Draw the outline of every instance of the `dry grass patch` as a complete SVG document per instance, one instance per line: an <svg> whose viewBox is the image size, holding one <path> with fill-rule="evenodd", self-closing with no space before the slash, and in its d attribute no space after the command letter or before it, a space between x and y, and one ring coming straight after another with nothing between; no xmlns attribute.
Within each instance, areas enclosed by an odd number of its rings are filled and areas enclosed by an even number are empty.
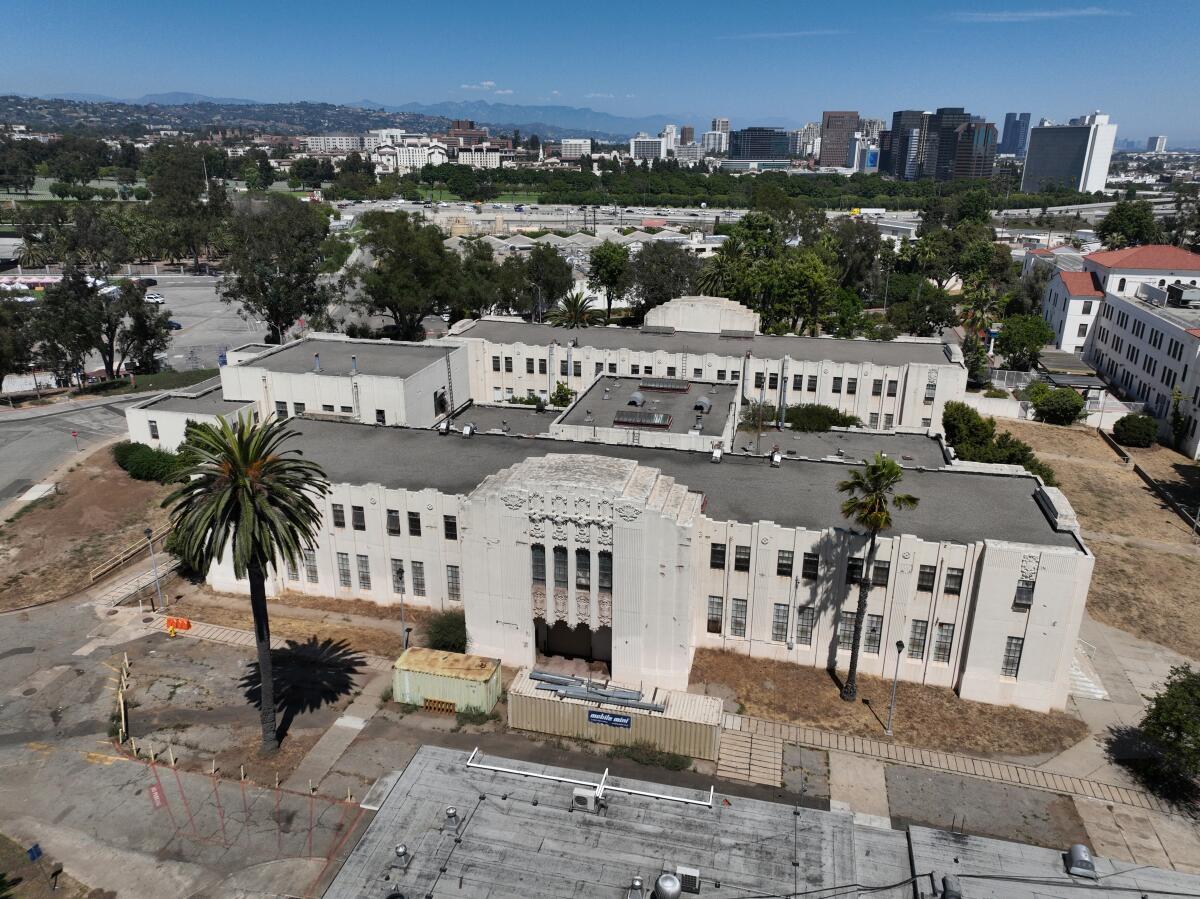
<svg viewBox="0 0 1200 899"><path fill-rule="evenodd" d="M1036 453L1102 462L1119 463L1117 455L1092 428L1075 426L1067 427L1036 422L997 419L997 432L1007 432L1030 445Z"/></svg>
<svg viewBox="0 0 1200 899"><path fill-rule="evenodd" d="M1200 580L1200 560L1172 553L1159 552L1097 541L1092 547L1096 560L1088 602L1088 611L1097 620L1200 661L1200 620L1195 613L1194 585Z"/></svg>
<svg viewBox="0 0 1200 899"><path fill-rule="evenodd" d="M0 527L0 611L67 597L89 586L89 570L140 539L145 526L156 528L167 521L167 512L158 506L170 490L164 486L132 479L114 463L110 447L103 447L79 462L59 483L59 493L21 508Z"/></svg>
<svg viewBox="0 0 1200 899"><path fill-rule="evenodd" d="M844 702L836 685L826 670L711 650L698 650L691 670L691 683L722 684L733 691L745 714L864 737L882 738L890 697L891 681L859 674L859 702ZM898 690L894 733L898 743L922 748L982 755L1028 756L1062 751L1087 736L1086 724L1062 712L1043 714L1021 709L962 700L950 689L900 682Z"/></svg>
<svg viewBox="0 0 1200 899"><path fill-rule="evenodd" d="M1162 488L1167 491L1172 498L1190 512L1194 511L1200 504L1200 466L1193 460L1167 447L1158 445L1148 448L1127 448L1127 451L1138 465L1157 481Z"/></svg>

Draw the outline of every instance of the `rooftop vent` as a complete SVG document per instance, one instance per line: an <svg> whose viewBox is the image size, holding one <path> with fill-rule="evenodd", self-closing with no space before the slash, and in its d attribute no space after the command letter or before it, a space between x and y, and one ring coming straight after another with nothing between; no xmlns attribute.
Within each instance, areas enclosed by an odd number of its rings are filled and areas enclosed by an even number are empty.
<svg viewBox="0 0 1200 899"><path fill-rule="evenodd" d="M314 371L319 373L322 369L321 370L320 358L319 353L313 353L314 361Z"/></svg>
<svg viewBox="0 0 1200 899"><path fill-rule="evenodd" d="M411 861L411 856L405 844L400 843L396 845L394 850L396 859L392 866L402 869L407 869Z"/></svg>
<svg viewBox="0 0 1200 899"><path fill-rule="evenodd" d="M699 396L693 406L693 410L703 413L707 413L711 411L712 403L711 399L706 396Z"/></svg>
<svg viewBox="0 0 1200 899"><path fill-rule="evenodd" d="M682 887L679 879L676 875L669 873L664 873L659 876L655 882L653 893L654 899L680 899L682 892Z"/></svg>
<svg viewBox="0 0 1200 899"><path fill-rule="evenodd" d="M1078 843L1070 846L1067 855L1067 873L1071 875L1089 878L1095 880L1099 879L1091 853L1086 845Z"/></svg>
<svg viewBox="0 0 1200 899"><path fill-rule="evenodd" d="M450 431L450 423L449 419L443 419L437 426L438 433L443 436L448 434Z"/></svg>
<svg viewBox="0 0 1200 899"><path fill-rule="evenodd" d="M779 468L781 465L782 456L778 446L777 446L772 449L770 456L770 465L774 468Z"/></svg>
<svg viewBox="0 0 1200 899"><path fill-rule="evenodd" d="M642 407L645 403L645 399L644 394L640 391L634 391L630 396L627 405L631 406Z"/></svg>
<svg viewBox="0 0 1200 899"><path fill-rule="evenodd" d="M358 369L357 356L352 354L351 357L351 373L357 373Z"/></svg>
<svg viewBox="0 0 1200 899"><path fill-rule="evenodd" d="M621 410L615 413L613 422L615 427L629 427L647 429L669 430L673 418L669 413Z"/></svg>
<svg viewBox="0 0 1200 899"><path fill-rule="evenodd" d="M681 886L682 891L691 894L700 894L700 871L693 867L677 866L675 872Z"/></svg>
<svg viewBox="0 0 1200 899"><path fill-rule="evenodd" d="M599 808L599 801L595 789L584 787L576 787L573 792L572 801L572 808L576 810L596 813Z"/></svg>
<svg viewBox="0 0 1200 899"><path fill-rule="evenodd" d="M460 825L460 819L456 807L452 806L447 806L445 810L445 818L442 828L443 832L457 833Z"/></svg>
<svg viewBox="0 0 1200 899"><path fill-rule="evenodd" d="M477 430L477 426L473 423L467 423L462 427L462 438L470 438Z"/></svg>
<svg viewBox="0 0 1200 899"><path fill-rule="evenodd" d="M684 393L688 392L690 386L687 381L681 379L667 378L642 378L639 383L640 390L647 390Z"/></svg>

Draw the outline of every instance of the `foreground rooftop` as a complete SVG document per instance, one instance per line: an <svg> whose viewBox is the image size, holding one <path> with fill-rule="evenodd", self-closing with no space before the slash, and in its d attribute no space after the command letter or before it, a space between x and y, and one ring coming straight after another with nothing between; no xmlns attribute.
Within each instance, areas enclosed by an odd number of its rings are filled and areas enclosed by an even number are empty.
<svg viewBox="0 0 1200 899"><path fill-rule="evenodd" d="M356 363L359 375L406 378L440 360L453 351L454 347L435 344L416 344L385 341L318 338L308 338L287 344L241 364L250 367L261 368L274 372L299 374L316 371L315 353L320 356L320 373L327 376L349 376Z"/></svg>
<svg viewBox="0 0 1200 899"><path fill-rule="evenodd" d="M576 457L581 466L590 466L589 459L627 459L660 471L705 498L705 514L716 520L773 521L782 526L816 530L845 525L836 485L847 476L847 462L785 458L780 468L770 468L765 458L728 454L720 464L713 464L708 453L479 434L469 439L423 430L297 419L291 423L299 434L296 443L307 458L321 465L333 483L378 484L388 488L416 490L431 488L450 495L468 495L488 476L530 458L552 454ZM916 535L924 539L968 543L989 539L1069 547L1079 546L1072 533L1056 531L1034 499L1039 486L1035 477L966 471L909 469L905 474L904 490L921 498L918 508L898 514L894 533Z"/></svg>
<svg viewBox="0 0 1200 899"><path fill-rule="evenodd" d="M731 405L736 403L738 385L658 378L625 377L606 375L597 378L561 419L559 423L565 425L606 428L619 427L637 427L632 423L622 423L648 414L662 417L646 428L673 434L686 434L694 427L698 414L702 417L702 434L719 438L728 423ZM695 407L702 397L708 400L708 412L698 412ZM642 406L631 405L630 400L637 393L644 401ZM673 389L652 389L653 384L668 385Z"/></svg>

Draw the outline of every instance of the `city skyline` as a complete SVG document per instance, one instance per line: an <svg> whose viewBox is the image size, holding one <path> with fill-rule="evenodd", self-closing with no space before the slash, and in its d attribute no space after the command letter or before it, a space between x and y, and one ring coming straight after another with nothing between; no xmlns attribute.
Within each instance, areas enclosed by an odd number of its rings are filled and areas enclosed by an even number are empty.
<svg viewBox="0 0 1200 899"><path fill-rule="evenodd" d="M478 9L464 19L441 21L433 10L372 7L355 16L327 22L327 10L305 1L289 7L289 22L321 19L321 28L279 27L281 40L266 40L256 13L226 2L211 3L205 14L221 26L197 30L192 12L129 2L120 18L94 2L62 3L52 25L57 52L48 55L39 40L9 47L0 74L0 91L42 96L85 91L119 98L175 90L266 101L354 102L367 99L391 105L477 100L530 106L563 105L702 126L713 116L729 116L737 127L816 122L824 109L856 109L864 116L888 118L894 110L962 105L998 124L1014 109L1061 121L1100 109L1121 125L1121 139L1167 133L1171 146L1200 144L1200 99L1186 92L1158 89L1157 68L1142 49L1151 39L1157 56L1169 61L1175 85L1195 81L1200 69L1190 53L1199 29L1182 0L1157 1L1150 10L1125 3L1061 6L1014 3L985 13L947 0L925 3L916 13L868 2L856 19L839 10L809 9L802 18L781 8L744 16L734 23L703 14L682 16L661 7L640 10L636 24L563 6L553 18L524 8ZM688 54L706 57L705 67L678 78L647 77L647 61L687 58ZM136 47L137 65L114 71L110 53L115 45ZM12 11L16 20L37 21L45 8L20 0ZM599 49L591 66L578 66L582 42ZM461 47L464 59L446 66L446 52ZM1105 46L1104 65L1095 62L1096 46ZM944 84L946 70L956 71L952 88ZM1087 72L1087 78L1064 78L1063 72Z"/></svg>

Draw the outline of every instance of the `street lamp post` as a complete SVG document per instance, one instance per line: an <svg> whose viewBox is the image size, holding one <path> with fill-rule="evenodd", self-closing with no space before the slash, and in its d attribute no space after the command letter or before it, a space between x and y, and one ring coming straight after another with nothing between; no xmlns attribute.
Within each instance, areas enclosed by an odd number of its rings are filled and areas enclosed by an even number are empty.
<svg viewBox="0 0 1200 899"><path fill-rule="evenodd" d="M164 603L157 568L156 558L152 541L153 531L148 527L144 530L144 534L147 540L149 549L156 592L158 607L164 611L166 607Z"/></svg>
<svg viewBox="0 0 1200 899"><path fill-rule="evenodd" d="M891 692L891 696L885 733L889 737L893 735L892 725L895 707L900 659L904 649L905 645L903 640L897 640L895 645L897 653L894 678Z"/></svg>

